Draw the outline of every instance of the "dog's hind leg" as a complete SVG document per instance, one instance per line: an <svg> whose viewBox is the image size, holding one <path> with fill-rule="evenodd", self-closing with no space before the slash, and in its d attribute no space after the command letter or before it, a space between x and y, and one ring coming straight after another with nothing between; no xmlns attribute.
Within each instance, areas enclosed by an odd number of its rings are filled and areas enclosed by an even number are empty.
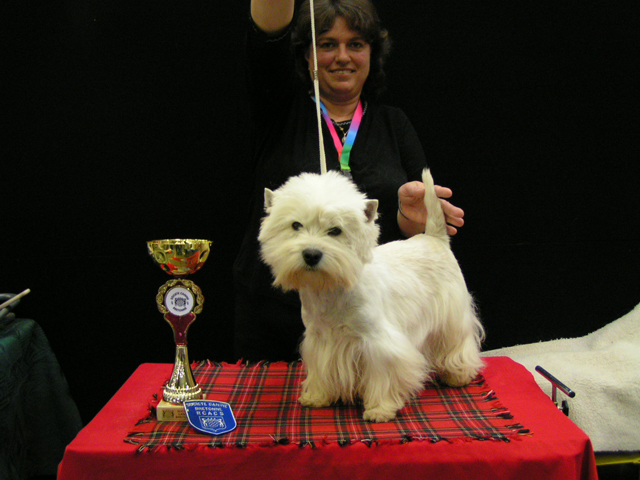
<svg viewBox="0 0 640 480"><path fill-rule="evenodd" d="M400 334L389 342L377 342L369 348L367 358L363 358L364 362L364 370L360 386L360 394L363 400L365 410L362 419L374 422L386 422L392 420L398 411L404 406L405 402L423 388L425 379L430 370L425 357Z"/></svg>
<svg viewBox="0 0 640 480"><path fill-rule="evenodd" d="M440 343L443 349L436 352L432 352L442 381L451 386L458 387L469 384L477 375L483 365L479 352L484 332L472 309L470 308L461 314L463 321L455 323L456 327L451 329L445 334L449 337Z"/></svg>

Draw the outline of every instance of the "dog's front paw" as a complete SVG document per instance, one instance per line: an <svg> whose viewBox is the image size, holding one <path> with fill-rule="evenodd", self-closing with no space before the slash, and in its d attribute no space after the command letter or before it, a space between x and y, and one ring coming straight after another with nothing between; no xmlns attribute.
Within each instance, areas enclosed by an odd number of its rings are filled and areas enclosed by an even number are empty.
<svg viewBox="0 0 640 480"><path fill-rule="evenodd" d="M332 403L330 397L319 392L309 393L308 391L304 391L298 400L300 404L306 407L312 407L317 408L329 406Z"/></svg>
<svg viewBox="0 0 640 480"><path fill-rule="evenodd" d="M443 372L440 376L441 381L442 381L449 386L454 387L462 387L467 385L475 378L475 374L459 373Z"/></svg>
<svg viewBox="0 0 640 480"><path fill-rule="evenodd" d="M376 406L378 407L365 409L363 416L364 421L369 421L377 423L381 423L388 422L394 419L396 415L396 410L393 408L387 408L380 406Z"/></svg>

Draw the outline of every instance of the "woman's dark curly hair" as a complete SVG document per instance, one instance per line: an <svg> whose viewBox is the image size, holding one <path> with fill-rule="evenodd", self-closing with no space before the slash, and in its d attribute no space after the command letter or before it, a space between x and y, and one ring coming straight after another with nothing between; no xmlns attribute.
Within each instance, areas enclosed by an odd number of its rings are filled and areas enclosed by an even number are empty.
<svg viewBox="0 0 640 480"><path fill-rule="evenodd" d="M371 46L371 58L369 75L363 87L363 95L375 98L385 89L385 75L383 67L391 48L391 42L387 30L382 28L377 12L370 0L314 0L314 13L316 24L316 33L318 37L332 28L336 18L343 17L350 29L360 33ZM297 73L311 86L311 81L306 56L311 44L311 24L309 0L305 0L301 6L295 26L292 32L292 43L295 56Z"/></svg>

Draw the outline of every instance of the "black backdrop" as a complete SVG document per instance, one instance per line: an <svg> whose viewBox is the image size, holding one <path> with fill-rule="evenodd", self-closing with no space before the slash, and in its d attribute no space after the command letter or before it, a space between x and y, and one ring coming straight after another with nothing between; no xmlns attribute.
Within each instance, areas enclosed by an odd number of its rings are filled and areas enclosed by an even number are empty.
<svg viewBox="0 0 640 480"><path fill-rule="evenodd" d="M62 366L85 421L90 419L140 363L173 361L173 336L155 306L155 291L169 278L152 264L145 251L145 240L172 237L200 237L214 240L213 254L194 279L206 295L205 309L189 332L191 359L232 360L232 263L245 221L250 174L243 165L248 152L242 61L243 33L249 5L244 1L6 0L2 3L2 166L0 170L2 233L0 291L17 293L27 287L34 291L19 305L20 316L34 318L43 327ZM384 100L405 110L419 133L437 181L454 189L455 203L465 209L467 223L452 244L487 326L487 349L589 333L628 312L640 299L638 213L637 84L637 2L559 2L551 6L535 2L423 2L388 0L377 4L394 40L394 52L388 67L389 88Z"/></svg>

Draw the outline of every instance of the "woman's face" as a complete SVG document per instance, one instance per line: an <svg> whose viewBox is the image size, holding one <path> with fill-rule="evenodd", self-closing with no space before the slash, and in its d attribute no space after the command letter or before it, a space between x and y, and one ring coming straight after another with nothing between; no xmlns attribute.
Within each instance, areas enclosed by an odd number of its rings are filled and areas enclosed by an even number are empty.
<svg viewBox="0 0 640 480"><path fill-rule="evenodd" d="M343 17L337 17L332 28L319 36L317 40L318 70L319 84L322 97L335 102L344 102L359 97L370 70L371 46L364 39L359 32L351 30ZM310 48L306 57L308 61L310 71L313 72L313 53Z"/></svg>

